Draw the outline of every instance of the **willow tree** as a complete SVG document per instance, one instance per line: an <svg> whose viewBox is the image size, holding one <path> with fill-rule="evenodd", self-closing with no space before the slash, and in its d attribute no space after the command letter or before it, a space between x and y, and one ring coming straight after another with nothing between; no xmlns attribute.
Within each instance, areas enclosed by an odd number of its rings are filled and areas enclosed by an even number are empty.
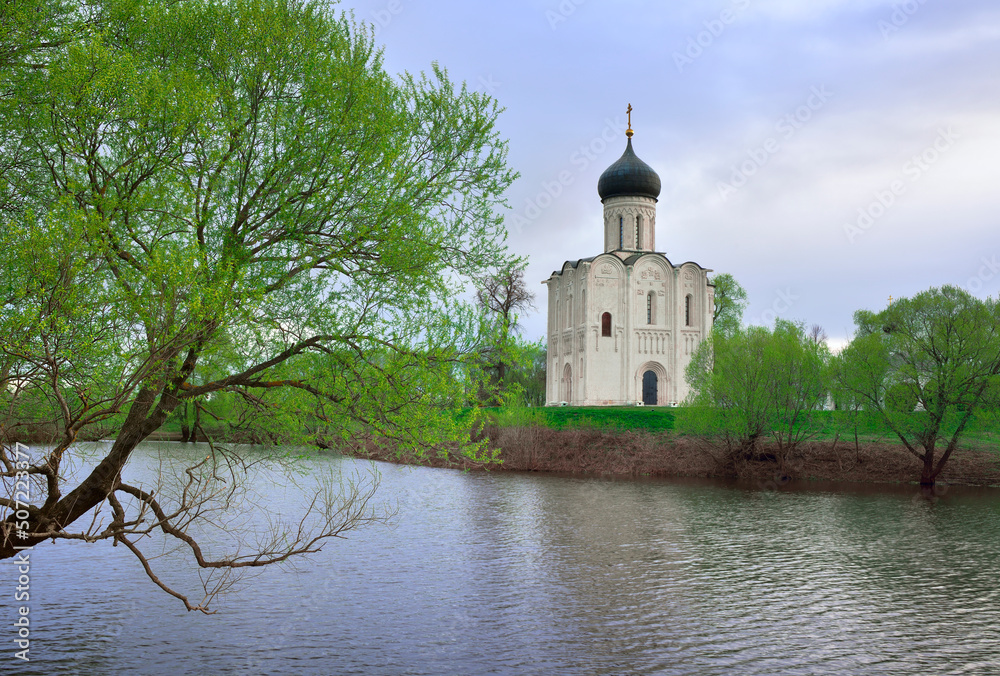
<svg viewBox="0 0 1000 676"><path fill-rule="evenodd" d="M760 456L764 440L771 438L785 459L802 443L817 433L816 411L822 409L827 397L829 352L825 344L812 341L806 334L803 325L779 319L773 329L760 326L748 326L729 332L713 332L711 339L701 344L686 369L686 377L692 388L691 403L700 407L693 417L692 426L710 437L719 439L726 451L726 462L736 463Z"/></svg>
<svg viewBox="0 0 1000 676"><path fill-rule="evenodd" d="M881 420L920 463L920 484L932 487L978 414L995 413L1000 405L1000 304L992 299L980 300L961 288L945 286L927 290L912 297L899 300L881 312L859 311L855 313L857 335L838 357L836 365L838 394Z"/></svg>
<svg viewBox="0 0 1000 676"><path fill-rule="evenodd" d="M369 29L318 4L289 0L100 0L82 6L48 5L71 28L54 44L27 46L3 75L4 144L20 149L0 236L5 262L0 352L4 366L2 474L7 490L2 558L43 539L111 539L133 552L153 579L192 609L205 609L216 587L197 603L158 580L140 546L140 536L154 530L181 543L202 568L227 569L264 565L319 548L323 541L365 520L368 491L319 499L316 527L250 550L210 558L188 530L210 498L225 503L241 465L238 452L215 448L204 463L180 476L200 489L181 492L173 501L122 480L132 452L178 408L224 395L232 401L231 435L274 442L387 443L415 454L443 449L483 457L452 410L465 386L453 376L481 343L474 308L458 301L467 281L509 264L501 218L502 194L514 178L495 127L498 108L491 98L454 85L437 65L429 75L389 77ZM27 429L49 429L53 443L18 465L11 442ZM111 436L115 441L92 463L77 453L79 439ZM31 480L33 499L24 507L14 499L15 478ZM64 474L70 460L84 470L70 483ZM90 518L103 506L111 508L109 519ZM25 32L4 31L8 42Z"/></svg>

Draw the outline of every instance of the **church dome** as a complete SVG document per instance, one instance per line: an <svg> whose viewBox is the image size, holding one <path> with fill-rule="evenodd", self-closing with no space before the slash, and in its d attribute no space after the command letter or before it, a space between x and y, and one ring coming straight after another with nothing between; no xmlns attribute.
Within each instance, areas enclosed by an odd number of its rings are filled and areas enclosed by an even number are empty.
<svg viewBox="0 0 1000 676"><path fill-rule="evenodd" d="M598 192L602 201L609 197L624 196L641 196L656 199L661 191L661 181L656 172L648 165L637 157L632 149L631 135L629 135L627 146L623 155L603 172L598 183Z"/></svg>

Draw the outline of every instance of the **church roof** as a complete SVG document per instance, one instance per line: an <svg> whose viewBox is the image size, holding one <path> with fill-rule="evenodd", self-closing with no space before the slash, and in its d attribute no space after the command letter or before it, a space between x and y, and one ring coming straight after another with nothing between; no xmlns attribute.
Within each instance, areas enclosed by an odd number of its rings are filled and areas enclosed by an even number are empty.
<svg viewBox="0 0 1000 676"><path fill-rule="evenodd" d="M621 196L641 196L656 199L661 191L661 182L659 177L653 169L635 155L632 146L631 137L629 137L626 148L622 156L604 171L598 182L598 192L602 201L610 197Z"/></svg>
<svg viewBox="0 0 1000 676"><path fill-rule="evenodd" d="M680 269L687 265L693 265L706 272L711 272L711 269L704 268L694 261L687 261L679 265L673 264L664 252L659 252L641 251L628 256L623 259L618 258L626 268L632 268L642 257L651 256L663 258L672 269ZM558 270L553 271L550 277L561 276L567 266L577 270L582 263L592 263L600 256L608 256L617 257L611 252L606 252L595 256L578 259L574 261L565 261L562 267Z"/></svg>

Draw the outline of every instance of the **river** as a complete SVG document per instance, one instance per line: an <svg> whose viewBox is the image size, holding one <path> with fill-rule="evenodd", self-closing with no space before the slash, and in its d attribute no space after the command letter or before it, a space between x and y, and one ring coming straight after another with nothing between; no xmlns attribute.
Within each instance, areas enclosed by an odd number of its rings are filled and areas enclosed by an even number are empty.
<svg viewBox="0 0 1000 676"><path fill-rule="evenodd" d="M13 659L13 568L2 562L4 645L0 673L39 674L583 674L1000 674L1000 490L952 488L934 502L917 497L915 487L786 486L774 491L710 481L629 481L506 473L470 473L378 463L381 480L377 498L398 510L391 525L369 525L291 567L270 568L221 598L215 616L187 613L179 602L154 587L126 548L71 542L37 545L31 555L31 662ZM147 443L125 473L133 481L150 481L161 456L205 454L205 447ZM371 464L330 455L300 460L306 471L297 484L327 470L370 471ZM273 512L296 497L264 475L257 477L262 509ZM190 566L168 556L153 563L168 578L189 582Z"/></svg>

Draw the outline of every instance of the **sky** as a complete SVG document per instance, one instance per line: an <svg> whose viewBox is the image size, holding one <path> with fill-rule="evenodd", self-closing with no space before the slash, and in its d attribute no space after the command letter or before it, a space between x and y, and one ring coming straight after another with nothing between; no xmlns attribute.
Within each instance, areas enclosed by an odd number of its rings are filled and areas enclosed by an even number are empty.
<svg viewBox="0 0 1000 676"><path fill-rule="evenodd" d="M983 298L1000 294L1000 66L1000 6L993 0L744 0L647 2L639 0L504 0L347 0L339 6L375 26L389 72L420 72L439 62L453 79L494 96L505 109L497 125L509 144L509 165L521 175L508 192L508 246L528 260L526 276L538 310L521 318L526 339L545 336L547 293L542 281L566 262L603 252L603 211L597 192L598 176L625 151L626 106L631 103L634 152L660 174L662 189L657 208L656 247L676 265L691 260L718 273L731 273L748 291L747 323L770 324L777 317L823 326L834 349L850 340L855 309L884 309L889 299L909 296L933 286L956 284Z"/></svg>

